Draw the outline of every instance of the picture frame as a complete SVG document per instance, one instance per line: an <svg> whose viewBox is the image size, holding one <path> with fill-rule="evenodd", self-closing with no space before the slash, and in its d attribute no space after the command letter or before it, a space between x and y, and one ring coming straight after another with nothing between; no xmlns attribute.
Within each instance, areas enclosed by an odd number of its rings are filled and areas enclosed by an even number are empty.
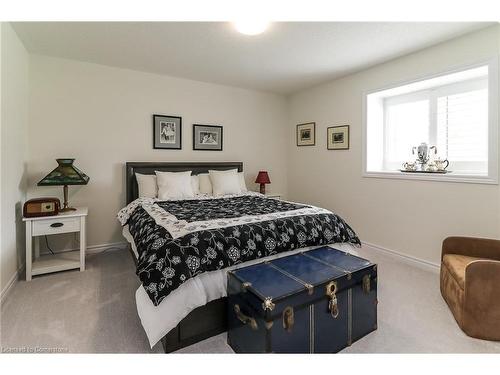
<svg viewBox="0 0 500 375"><path fill-rule="evenodd" d="M171 149L178 150L182 149L182 118L178 116L161 115L155 114L153 116L153 149Z"/></svg>
<svg viewBox="0 0 500 375"><path fill-rule="evenodd" d="M193 124L193 150L204 151L223 151L223 126L215 125Z"/></svg>
<svg viewBox="0 0 500 375"><path fill-rule="evenodd" d="M315 122L310 122L308 123L298 124L296 128L296 134L297 146L315 146Z"/></svg>
<svg viewBox="0 0 500 375"><path fill-rule="evenodd" d="M350 125L342 125L340 126L327 127L327 150L348 150L350 147Z"/></svg>

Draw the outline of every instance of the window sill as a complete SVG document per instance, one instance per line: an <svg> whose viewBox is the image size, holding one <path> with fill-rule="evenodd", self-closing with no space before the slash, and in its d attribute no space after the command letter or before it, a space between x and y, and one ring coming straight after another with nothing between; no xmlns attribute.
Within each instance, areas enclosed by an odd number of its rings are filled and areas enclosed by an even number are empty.
<svg viewBox="0 0 500 375"><path fill-rule="evenodd" d="M377 178L394 179L409 180L432 181L446 182L463 183L487 184L494 185L498 185L498 179L486 176L461 175L452 172L447 174L419 173L418 174L395 171L378 171L376 172L364 172L362 177L371 178Z"/></svg>

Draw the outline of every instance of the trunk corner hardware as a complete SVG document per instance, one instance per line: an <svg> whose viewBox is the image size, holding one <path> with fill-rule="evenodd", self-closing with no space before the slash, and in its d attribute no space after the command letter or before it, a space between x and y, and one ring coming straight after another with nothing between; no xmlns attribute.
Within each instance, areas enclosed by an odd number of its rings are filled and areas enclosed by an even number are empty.
<svg viewBox="0 0 500 375"><path fill-rule="evenodd" d="M244 294L246 292L248 288L252 286L253 285L249 282L245 282L241 284L241 290Z"/></svg>
<svg viewBox="0 0 500 375"><path fill-rule="evenodd" d="M270 297L266 297L263 302L262 305L263 310L267 310L272 311L274 310L275 305L272 301L272 298Z"/></svg>

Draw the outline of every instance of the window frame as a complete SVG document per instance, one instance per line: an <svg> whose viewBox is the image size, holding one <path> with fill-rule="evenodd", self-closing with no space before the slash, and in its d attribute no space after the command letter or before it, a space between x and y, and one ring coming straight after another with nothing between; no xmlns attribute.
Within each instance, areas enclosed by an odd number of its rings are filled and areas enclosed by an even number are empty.
<svg viewBox="0 0 500 375"><path fill-rule="evenodd" d="M362 130L362 177L373 178L385 178L394 179L438 181L489 184L494 184L498 185L498 118L499 114L498 93L499 88L498 71L498 57L494 57L476 62L477 63L458 66L454 68L437 72L437 73L420 76L412 79L398 82L378 88L363 91L362 96L363 101L362 106L363 117ZM383 137L382 166L381 170L368 170L368 125L367 121L368 109L368 99L370 95L431 79L476 68L483 66L488 66L488 175L481 175L463 174L452 172L448 174L443 174L421 173L416 174L405 173L383 169L385 162L385 137ZM423 89L400 95L402 97L406 96L417 95L421 92L432 90L440 90L439 86L431 88ZM385 118L382 121L382 127L385 131ZM455 83L457 84L466 83L466 81ZM383 103L381 107L386 107ZM385 111L382 112L385 116Z"/></svg>

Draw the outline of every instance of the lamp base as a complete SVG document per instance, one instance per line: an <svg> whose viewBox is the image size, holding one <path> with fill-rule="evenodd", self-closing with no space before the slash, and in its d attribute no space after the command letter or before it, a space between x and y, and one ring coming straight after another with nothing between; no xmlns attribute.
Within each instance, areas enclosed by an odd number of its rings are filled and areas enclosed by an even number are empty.
<svg viewBox="0 0 500 375"><path fill-rule="evenodd" d="M69 207L68 200L68 185L64 185L63 188L64 199L63 206L59 211L60 212L64 212L75 211L76 209L77 208Z"/></svg>
<svg viewBox="0 0 500 375"><path fill-rule="evenodd" d="M260 186L260 193L265 195L265 184L261 183Z"/></svg>

